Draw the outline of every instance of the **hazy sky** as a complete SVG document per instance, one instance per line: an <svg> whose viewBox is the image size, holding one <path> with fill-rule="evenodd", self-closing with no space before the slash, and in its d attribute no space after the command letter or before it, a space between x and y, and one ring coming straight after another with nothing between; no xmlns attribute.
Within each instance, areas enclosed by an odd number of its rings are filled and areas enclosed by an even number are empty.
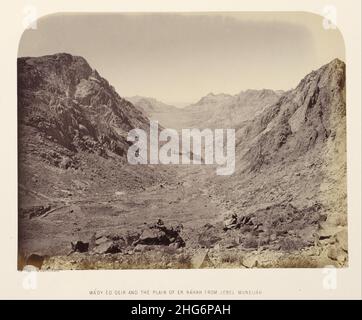
<svg viewBox="0 0 362 320"><path fill-rule="evenodd" d="M231 14L62 14L53 15L39 19L36 30L25 31L19 45L19 56L38 56L60 52L65 52L82 56L105 78L113 85L121 96L141 95L154 97L167 103L178 104L197 101L201 97L210 92L236 94L242 90L267 88L285 90L294 87L306 74L337 57L344 60L344 48L343 39L338 30L324 30L321 16L306 13L235 13Z"/></svg>

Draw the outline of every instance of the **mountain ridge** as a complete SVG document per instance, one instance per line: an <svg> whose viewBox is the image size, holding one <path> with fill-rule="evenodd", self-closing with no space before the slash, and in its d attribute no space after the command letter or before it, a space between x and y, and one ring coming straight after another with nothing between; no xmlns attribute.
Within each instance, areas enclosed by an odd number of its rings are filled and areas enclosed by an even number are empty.
<svg viewBox="0 0 362 320"><path fill-rule="evenodd" d="M98 193L98 183L102 183L104 191L125 187L131 190L141 188L160 180L162 175L147 168L129 166L127 162L127 151L130 144L127 140L127 133L134 128L149 129L149 122L147 116L130 102L119 96L113 87L93 69L83 57L75 56L65 53L38 57L26 57L18 59L18 134L19 156L19 182L22 187L20 194L22 204L39 203L39 198L48 198L61 199L65 190L74 197L84 197L86 193ZM44 196L32 197L33 191Z"/></svg>
<svg viewBox="0 0 362 320"><path fill-rule="evenodd" d="M225 199L223 203L226 212L233 217L233 223L243 231L243 237L253 239L251 246L258 247L258 243L264 243L267 247L296 249L313 244L319 235L330 238L340 232L345 234L347 221L346 156L346 112L345 89L345 63L336 59L305 76L295 88L284 93L277 102L269 106L246 125L238 130L236 151L238 164L236 172L230 179L218 178L214 193ZM258 232L253 232L244 225L248 219L252 219L254 225L261 224ZM339 249L341 264L346 262L346 252ZM329 249L328 240L323 255L329 255Z"/></svg>

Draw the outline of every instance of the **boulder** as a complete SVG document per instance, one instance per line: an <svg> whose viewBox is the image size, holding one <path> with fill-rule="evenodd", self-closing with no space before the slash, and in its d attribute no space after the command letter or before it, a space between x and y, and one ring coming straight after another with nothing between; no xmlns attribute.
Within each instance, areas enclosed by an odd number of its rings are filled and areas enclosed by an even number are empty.
<svg viewBox="0 0 362 320"><path fill-rule="evenodd" d="M225 219L224 222L224 229L226 230L238 227L238 218L236 214L235 213Z"/></svg>
<svg viewBox="0 0 362 320"><path fill-rule="evenodd" d="M250 255L252 256L247 256L243 258L242 264L247 268L253 268L258 266L258 257L255 255Z"/></svg>
<svg viewBox="0 0 362 320"><path fill-rule="evenodd" d="M348 250L348 237L347 230L343 230L339 232L335 236L338 243L343 250L347 252Z"/></svg>
<svg viewBox="0 0 362 320"><path fill-rule="evenodd" d="M156 229L144 229L137 242L137 244L155 245L159 244L164 245L168 245L171 243L169 239L163 231Z"/></svg>
<svg viewBox="0 0 362 320"><path fill-rule="evenodd" d="M132 244L135 245L141 244L150 245L159 245L168 246L172 243L176 243L175 246L181 247L185 246L185 241L181 238L180 233L183 227L180 225L176 227L166 227L161 219L159 219L156 224L151 225L146 229L144 229L138 239Z"/></svg>
<svg viewBox="0 0 362 320"><path fill-rule="evenodd" d="M109 239L105 236L101 236L97 238L96 238L95 242L95 246L98 246L107 242L109 242Z"/></svg>
<svg viewBox="0 0 362 320"><path fill-rule="evenodd" d="M343 249L339 247L334 245L334 246L329 247L327 251L327 256L332 260L337 261L342 264L347 260L347 254Z"/></svg>
<svg viewBox="0 0 362 320"><path fill-rule="evenodd" d="M89 249L89 244L90 243L81 241L77 241L75 242L71 242L72 252L78 252L83 253L88 251Z"/></svg>

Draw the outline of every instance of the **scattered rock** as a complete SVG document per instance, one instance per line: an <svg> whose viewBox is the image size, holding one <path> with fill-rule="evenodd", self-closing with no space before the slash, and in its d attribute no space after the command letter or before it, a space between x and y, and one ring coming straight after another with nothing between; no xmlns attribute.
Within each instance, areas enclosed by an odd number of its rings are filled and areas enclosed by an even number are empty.
<svg viewBox="0 0 362 320"><path fill-rule="evenodd" d="M203 250L205 251L200 251L195 254L192 258L191 260L191 264L193 268L213 268L215 267L208 254L208 250Z"/></svg>
<svg viewBox="0 0 362 320"><path fill-rule="evenodd" d="M258 259L256 255L250 255L252 256L247 256L243 258L242 262L242 266L243 265L248 268L253 268L258 266Z"/></svg>
<svg viewBox="0 0 362 320"><path fill-rule="evenodd" d="M336 232L335 229L336 228L325 227L318 231L319 239L319 240L323 240L334 236Z"/></svg>
<svg viewBox="0 0 362 320"><path fill-rule="evenodd" d="M69 168L70 166L71 168L72 162L71 158L65 156L64 155L60 161L59 166L60 168L65 170Z"/></svg>
<svg viewBox="0 0 362 320"><path fill-rule="evenodd" d="M137 244L134 249L134 252L143 252L147 251L148 247L147 245L139 244Z"/></svg>
<svg viewBox="0 0 362 320"><path fill-rule="evenodd" d="M181 243L179 242L174 242L168 245L170 246L168 247L172 248L177 249L181 247Z"/></svg>
<svg viewBox="0 0 362 320"><path fill-rule="evenodd" d="M347 260L347 254L343 249L335 245L328 248L327 253L328 258L333 259L331 260L337 261L342 264Z"/></svg>
<svg viewBox="0 0 362 320"><path fill-rule="evenodd" d="M107 253L113 254L121 252L123 247L124 247L124 243L120 241L106 241L108 242L103 242L96 246L93 250L94 253L105 254L109 254Z"/></svg>
<svg viewBox="0 0 362 320"><path fill-rule="evenodd" d="M238 218L236 214L235 213L231 215L231 217L226 218L224 221L224 229L226 230L234 228L236 228L238 224L237 223Z"/></svg>
<svg viewBox="0 0 362 320"><path fill-rule="evenodd" d="M101 236L97 238L96 238L95 242L95 246L98 246L107 242L109 242L109 239L105 236Z"/></svg>
<svg viewBox="0 0 362 320"><path fill-rule="evenodd" d="M338 262L343 265L347 260L348 257L347 256L346 252L343 251L339 253L337 259Z"/></svg>
<svg viewBox="0 0 362 320"><path fill-rule="evenodd" d="M348 250L348 237L347 230L343 230L339 232L335 235L337 241L342 249L347 252Z"/></svg>
<svg viewBox="0 0 362 320"><path fill-rule="evenodd" d="M134 245L134 244L140 237L140 233L138 232L132 232L128 231L125 236L126 245Z"/></svg>
<svg viewBox="0 0 362 320"><path fill-rule="evenodd" d="M253 249L258 248L258 242L257 237L256 237L251 234L247 234L245 238L241 240L241 243L244 248L249 249Z"/></svg>
<svg viewBox="0 0 362 320"><path fill-rule="evenodd" d="M25 209L21 208L19 211L20 214L24 216L28 215L29 219L30 219L41 216L45 214L52 209L50 205L45 206L41 205L39 206L35 206Z"/></svg>
<svg viewBox="0 0 362 320"><path fill-rule="evenodd" d="M142 244L149 245L159 245L168 246L172 243L177 243L178 248L185 246L185 241L181 238L180 233L183 227L180 225L175 228L173 227L166 227L161 219L159 219L156 224L150 225L146 230L145 228L139 237L139 239L134 242L134 245Z"/></svg>
<svg viewBox="0 0 362 320"><path fill-rule="evenodd" d="M167 238L165 233L164 232L160 230L150 229L144 229L137 242L137 244L155 245L156 244L169 245L170 243L169 239Z"/></svg>
<svg viewBox="0 0 362 320"><path fill-rule="evenodd" d="M329 258L333 260L337 260L338 256L338 251L336 247L335 246L331 246L327 251L327 255Z"/></svg>
<svg viewBox="0 0 362 320"><path fill-rule="evenodd" d="M72 252L78 252L83 253L88 251L89 247L89 243L81 241L74 242L76 243L71 242Z"/></svg>
<svg viewBox="0 0 362 320"><path fill-rule="evenodd" d="M222 239L216 227L208 223L204 225L199 233L198 238L198 244L203 247L207 248L211 248Z"/></svg>
<svg viewBox="0 0 362 320"><path fill-rule="evenodd" d="M318 202L303 208L298 208L289 202L283 202L264 207L246 215L239 216L236 225L232 220L233 225L240 230L242 247L247 249L266 248L272 249L278 245L283 250L287 251L298 250L314 242L314 238L313 234L318 230L320 221L324 219L320 213L322 207Z"/></svg>

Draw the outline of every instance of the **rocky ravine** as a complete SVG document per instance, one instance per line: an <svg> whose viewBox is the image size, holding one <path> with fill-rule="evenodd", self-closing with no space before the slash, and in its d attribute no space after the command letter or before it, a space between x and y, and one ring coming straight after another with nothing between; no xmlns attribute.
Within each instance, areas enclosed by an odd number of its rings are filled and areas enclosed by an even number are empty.
<svg viewBox="0 0 362 320"><path fill-rule="evenodd" d="M207 166L131 166L126 163L125 154L128 147L125 137L130 128L148 126L148 120L142 108L120 97L108 83L82 58L64 54L36 58L20 58L18 62L19 87L19 269L28 262L44 269L155 268L252 267L320 267L332 264L339 266L347 266L345 123L345 68L343 62L336 60L305 77L295 89L285 93L265 91L247 91L244 98L222 96L222 100L229 102L214 105L209 124L223 114L214 110L224 110L225 114L234 114L232 126L237 128L237 170L232 177L216 177L214 169ZM203 101L180 112L160 110L148 116L163 115L159 120L164 127L180 128L203 124L202 104L210 105L210 96ZM228 103L246 98L250 103ZM249 114L246 120L242 114ZM227 116L224 123L230 123Z"/></svg>

